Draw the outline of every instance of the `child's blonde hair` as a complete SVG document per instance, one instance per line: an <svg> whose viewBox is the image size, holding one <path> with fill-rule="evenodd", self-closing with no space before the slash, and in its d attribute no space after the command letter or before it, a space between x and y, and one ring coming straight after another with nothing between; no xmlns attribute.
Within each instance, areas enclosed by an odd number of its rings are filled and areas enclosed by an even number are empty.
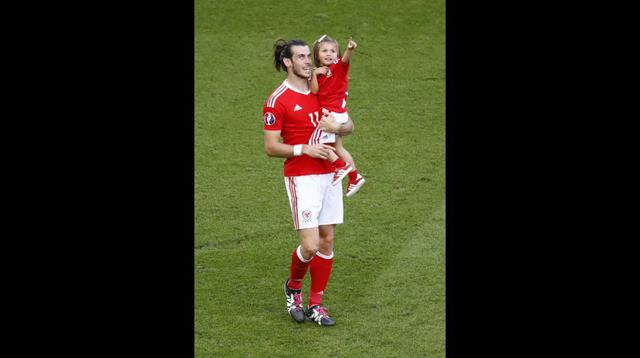
<svg viewBox="0 0 640 358"><path fill-rule="evenodd" d="M314 63L315 67L320 67L321 65L318 58L319 56L319 48L321 43L326 43L324 42L333 43L336 45L338 52L338 57L342 57L341 53L339 43L334 39L325 34L325 35L321 36L314 44L313 49Z"/></svg>

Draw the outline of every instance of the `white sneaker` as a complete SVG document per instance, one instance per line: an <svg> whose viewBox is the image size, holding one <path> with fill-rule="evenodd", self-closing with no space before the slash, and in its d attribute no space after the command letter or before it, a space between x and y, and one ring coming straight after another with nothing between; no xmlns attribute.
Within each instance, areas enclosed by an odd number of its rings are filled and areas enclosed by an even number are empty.
<svg viewBox="0 0 640 358"><path fill-rule="evenodd" d="M363 185L365 182L365 180L359 173L356 178L353 182L350 181L348 186L348 190L347 191L346 196L349 197L355 194Z"/></svg>
<svg viewBox="0 0 640 358"><path fill-rule="evenodd" d="M333 185L335 185L341 182L341 181L347 174L353 170L353 166L352 168L349 163L346 163L345 166L337 168L334 173L332 184Z"/></svg>

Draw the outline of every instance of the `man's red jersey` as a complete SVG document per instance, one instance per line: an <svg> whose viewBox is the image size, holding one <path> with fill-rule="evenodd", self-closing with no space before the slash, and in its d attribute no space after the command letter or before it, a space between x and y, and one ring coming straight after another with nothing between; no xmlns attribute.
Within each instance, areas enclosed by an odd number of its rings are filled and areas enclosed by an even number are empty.
<svg viewBox="0 0 640 358"><path fill-rule="evenodd" d="M348 87L348 79L349 63L343 63L341 58L338 58L334 63L329 66L329 72L325 75L318 75L317 79L319 88L318 95L321 107L333 112L342 113L347 111L346 104L346 99Z"/></svg>
<svg viewBox="0 0 640 358"><path fill-rule="evenodd" d="M322 115L321 108L317 96L308 91L301 92L293 88L285 80L268 98L263 108L264 130L280 130L283 139L283 143L291 145L302 144L307 144ZM287 158L284 164L284 176L294 176L332 173L333 169L328 161L304 155Z"/></svg>

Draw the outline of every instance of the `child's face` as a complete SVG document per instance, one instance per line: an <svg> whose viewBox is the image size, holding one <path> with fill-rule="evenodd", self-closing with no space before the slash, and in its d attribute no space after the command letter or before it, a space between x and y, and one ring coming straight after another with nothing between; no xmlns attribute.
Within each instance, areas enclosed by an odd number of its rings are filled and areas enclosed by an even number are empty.
<svg viewBox="0 0 640 358"><path fill-rule="evenodd" d="M321 64L325 66L329 66L331 64L337 59L338 53L338 49L337 44L330 42L324 42L320 44L318 54L318 59Z"/></svg>

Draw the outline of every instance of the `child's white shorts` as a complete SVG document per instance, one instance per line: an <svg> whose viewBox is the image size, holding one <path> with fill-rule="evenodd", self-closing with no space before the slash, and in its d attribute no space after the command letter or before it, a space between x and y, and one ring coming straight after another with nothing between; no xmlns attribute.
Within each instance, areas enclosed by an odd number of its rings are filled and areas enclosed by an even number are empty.
<svg viewBox="0 0 640 358"><path fill-rule="evenodd" d="M323 131L318 127L316 127L309 140L308 144L329 143L335 143L335 133L328 133ZM345 123L349 120L348 112L338 113L333 112L333 115L337 123Z"/></svg>

